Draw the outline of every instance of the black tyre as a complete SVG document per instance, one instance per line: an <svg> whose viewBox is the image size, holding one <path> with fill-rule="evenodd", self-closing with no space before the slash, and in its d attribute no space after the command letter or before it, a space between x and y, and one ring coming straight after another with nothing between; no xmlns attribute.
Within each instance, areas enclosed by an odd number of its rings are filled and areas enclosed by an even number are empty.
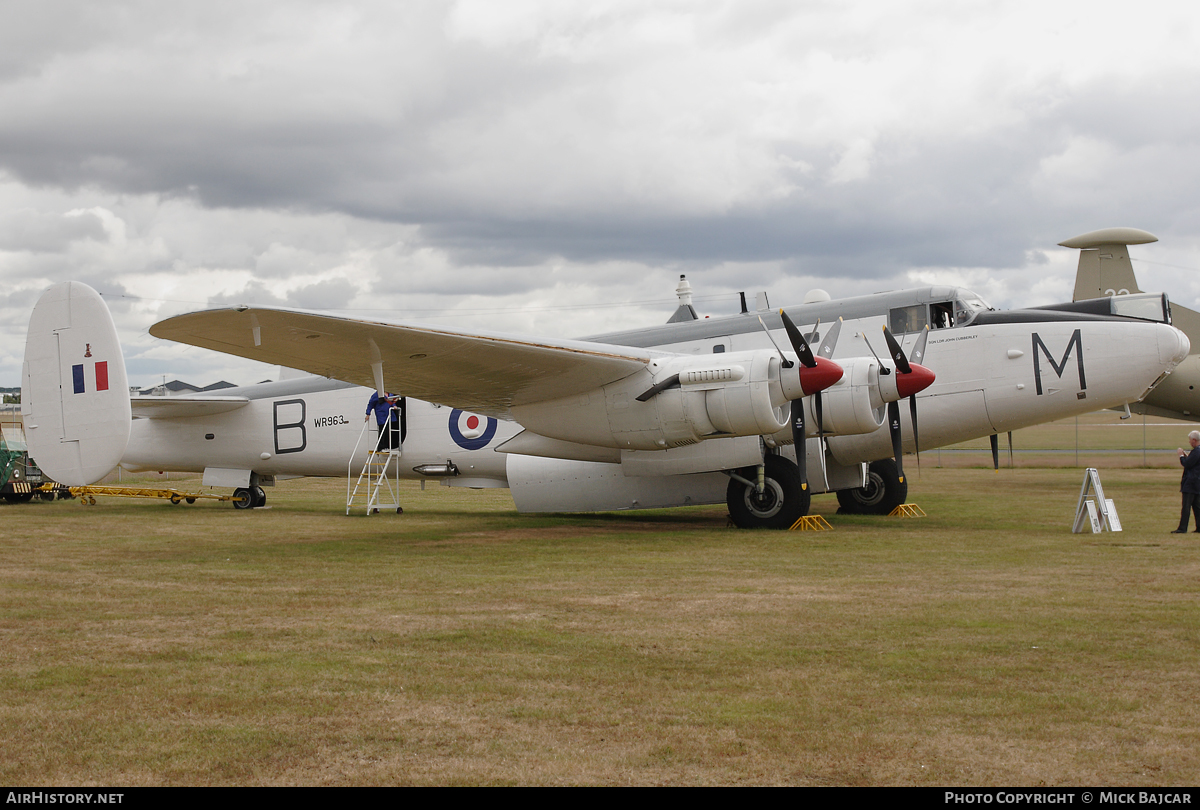
<svg viewBox="0 0 1200 810"><path fill-rule="evenodd" d="M253 506L256 508L265 506L267 498L264 489L257 486L252 488L253 498Z"/></svg>
<svg viewBox="0 0 1200 810"><path fill-rule="evenodd" d="M869 465L867 477L867 484L864 488L837 491L837 496L840 507L839 512L849 514L863 514L886 515L907 500L907 481L901 483L894 459L877 460Z"/></svg>
<svg viewBox="0 0 1200 810"><path fill-rule="evenodd" d="M811 501L811 494L809 490L800 491L800 481L799 470L793 462L778 455L768 455L765 460L765 486L762 494L755 493L756 487L749 486L735 479L730 480L727 490L727 503L732 520L739 528L760 529L788 529L801 517L807 515ZM742 477L752 481L756 480L757 474L756 468L750 467L738 471Z"/></svg>
<svg viewBox="0 0 1200 810"><path fill-rule="evenodd" d="M238 488L233 492L234 499L232 503L235 509L251 509L254 505L254 494L249 488Z"/></svg>

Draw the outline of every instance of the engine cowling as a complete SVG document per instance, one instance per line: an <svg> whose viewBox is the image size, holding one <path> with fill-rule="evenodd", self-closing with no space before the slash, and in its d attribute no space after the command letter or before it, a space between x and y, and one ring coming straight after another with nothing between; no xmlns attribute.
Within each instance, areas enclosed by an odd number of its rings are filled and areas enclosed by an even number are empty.
<svg viewBox="0 0 1200 810"><path fill-rule="evenodd" d="M886 422L886 396L895 389L894 384L888 387L888 375L880 375L880 364L872 358L853 358L838 360L844 372L840 381L821 392L822 402L823 428L826 436L871 434ZM806 401L806 436L815 437L820 433L812 398ZM790 427L772 436L770 444L782 445L793 444Z"/></svg>
<svg viewBox="0 0 1200 810"><path fill-rule="evenodd" d="M856 358L839 361L844 367L844 375L840 381L822 392L824 429L827 434L838 435L853 435L873 432L883 425L886 417L886 403L881 393L880 364L872 358ZM809 422L811 432L815 435L817 427L814 419Z"/></svg>
<svg viewBox="0 0 1200 810"><path fill-rule="evenodd" d="M512 407L514 418L531 431L549 437L586 444L627 449L654 450L693 444L708 438L773 434L789 426L788 400L780 380L781 360L775 352L756 351L697 357L670 357L653 361L645 371L575 397Z"/></svg>

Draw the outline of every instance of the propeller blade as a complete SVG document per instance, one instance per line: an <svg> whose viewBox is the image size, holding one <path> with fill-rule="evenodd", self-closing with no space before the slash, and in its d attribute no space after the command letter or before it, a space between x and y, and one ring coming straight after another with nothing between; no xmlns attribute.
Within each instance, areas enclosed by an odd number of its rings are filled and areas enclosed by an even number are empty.
<svg viewBox="0 0 1200 810"><path fill-rule="evenodd" d="M914 372L919 369L922 373L927 370L922 364L924 358L929 332L928 324L914 345L909 357L910 366ZM916 392L909 395L910 415L913 428L915 453L920 471L919 439L917 423L917 413Z"/></svg>
<svg viewBox="0 0 1200 810"><path fill-rule="evenodd" d="M931 370L917 362L910 363L898 341L885 324L882 329L887 347L897 373L895 380L896 392L901 397L908 397L914 437L914 447L917 457L918 469L920 465L916 394L926 388L934 382L935 376ZM901 482L904 480L901 457L902 453L902 441L898 401L893 401L888 404L889 424L893 448L893 452ZM927 328L914 345L912 354L915 359L924 355L928 332ZM887 370L881 363L880 373L884 374Z"/></svg>
<svg viewBox="0 0 1200 810"><path fill-rule="evenodd" d="M804 410L802 398L791 401L791 422L793 441L796 454L796 461L799 473L801 491L807 490L806 462L807 462Z"/></svg>
<svg viewBox="0 0 1200 810"><path fill-rule="evenodd" d="M883 330L888 350L898 372L903 374L907 374L911 373L912 369L899 344L885 324Z"/></svg>
<svg viewBox="0 0 1200 810"><path fill-rule="evenodd" d="M779 346L771 335L770 331L763 320L761 316L758 316L758 320L764 331L768 339L772 344L780 356L781 364L784 369L791 369L796 364L785 356Z"/></svg>
<svg viewBox="0 0 1200 810"><path fill-rule="evenodd" d="M798 328L784 310L779 310L790 341L794 350L802 363L805 367L812 368L817 365L811 348Z"/></svg>
<svg viewBox="0 0 1200 810"><path fill-rule="evenodd" d="M889 427L894 457L900 482L904 483L904 477L902 465L902 442L899 407L896 401L888 403L888 415Z"/></svg>
<svg viewBox="0 0 1200 810"><path fill-rule="evenodd" d="M1008 445L1010 460L1010 470L1013 466L1013 436L1012 431L1008 431Z"/></svg>
<svg viewBox="0 0 1200 810"><path fill-rule="evenodd" d="M840 332L843 318L839 317L837 321L827 333L817 352L818 357L830 361ZM823 406L822 393L817 391L814 398L814 410L818 425L818 436L822 450L822 467L824 475L824 437ZM817 325L821 322L818 318Z"/></svg>
<svg viewBox="0 0 1200 810"><path fill-rule="evenodd" d="M840 316L836 322L827 333L818 350L817 355L826 359L831 359L842 327L843 320Z"/></svg>
<svg viewBox="0 0 1200 810"><path fill-rule="evenodd" d="M909 397L910 412L910 416L912 424L915 451L919 472L920 472L919 438L917 422L917 407L916 398L915 394Z"/></svg>
<svg viewBox="0 0 1200 810"><path fill-rule="evenodd" d="M870 343L865 332L859 333L879 365L879 373L885 376L891 374L891 369L884 365Z"/></svg>
<svg viewBox="0 0 1200 810"><path fill-rule="evenodd" d="M924 358L929 332L929 328L927 325L914 346L912 351L909 356L910 363L920 364L924 362Z"/></svg>
<svg viewBox="0 0 1200 810"><path fill-rule="evenodd" d="M998 434L991 434L990 439L991 451L993 460L994 470L998 472L999 461L998 450Z"/></svg>
<svg viewBox="0 0 1200 810"><path fill-rule="evenodd" d="M826 492L830 492L826 456L827 446L825 436L818 437L819 449L819 458L820 458L822 474Z"/></svg>

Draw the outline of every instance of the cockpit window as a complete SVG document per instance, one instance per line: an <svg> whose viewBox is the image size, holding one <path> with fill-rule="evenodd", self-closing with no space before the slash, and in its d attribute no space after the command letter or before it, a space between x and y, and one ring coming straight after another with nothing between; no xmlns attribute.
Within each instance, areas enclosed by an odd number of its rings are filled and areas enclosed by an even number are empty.
<svg viewBox="0 0 1200 810"><path fill-rule="evenodd" d="M953 301L936 302L929 305L930 329L941 329L967 325L973 321L977 313L991 309L983 300L974 294L970 294Z"/></svg>
<svg viewBox="0 0 1200 810"><path fill-rule="evenodd" d="M954 314L955 325L962 326L970 323L978 312L985 311L989 309L988 305L980 298L976 296L966 297L955 302L955 316Z"/></svg>
<svg viewBox="0 0 1200 810"><path fill-rule="evenodd" d="M1170 323L1170 309L1166 294L1145 293L1143 294L1130 294L1110 297L1112 314L1116 315L1166 323Z"/></svg>
<svg viewBox="0 0 1200 810"><path fill-rule="evenodd" d="M949 328L955 325L954 314L954 304L950 302L930 304L930 310L932 315L931 322L931 329Z"/></svg>

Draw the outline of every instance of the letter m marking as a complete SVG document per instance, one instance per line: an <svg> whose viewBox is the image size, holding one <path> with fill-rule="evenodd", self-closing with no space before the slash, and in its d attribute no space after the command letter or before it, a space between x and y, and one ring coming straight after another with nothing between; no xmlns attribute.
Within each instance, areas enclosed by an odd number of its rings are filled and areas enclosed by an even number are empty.
<svg viewBox="0 0 1200 810"><path fill-rule="evenodd" d="M1080 390L1086 390L1086 384L1081 334L1080 329L1076 329L1069 340L1060 362L1056 362L1050 351L1040 337L1038 333L1034 332L1032 338L1034 370L1037 395L1043 395L1042 375L1040 365L1040 359L1043 353L1060 380L1074 347L1076 357Z"/></svg>

